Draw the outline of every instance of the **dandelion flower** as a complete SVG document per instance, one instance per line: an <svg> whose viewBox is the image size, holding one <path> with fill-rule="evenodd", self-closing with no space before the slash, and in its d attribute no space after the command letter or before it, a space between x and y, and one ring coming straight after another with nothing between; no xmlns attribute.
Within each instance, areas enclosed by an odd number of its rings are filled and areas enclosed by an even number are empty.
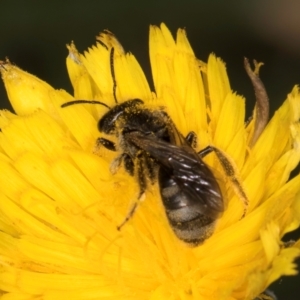
<svg viewBox="0 0 300 300"><path fill-rule="evenodd" d="M121 45L111 33L106 31L99 35L97 44L80 55L73 44L68 46L67 68L74 90L74 96L63 90L56 90L46 83L6 61L0 67L7 94L15 112L0 111L0 195L0 283L1 299L152 299L206 299L255 299L273 282L283 275L296 275L294 260L300 253L300 242L284 244L281 237L300 226L300 175L289 180L290 173L300 161L300 96L298 86L294 88L266 126L260 112L267 104L256 107L253 120L245 126L245 99L231 90L224 63L214 55L210 55L207 64L197 60L183 30L178 30L175 41L166 26L150 27L150 57L155 91L151 91L141 68L133 55L124 51ZM216 223L213 233L201 245L191 247L177 238L168 222L157 184L149 185L144 198L129 221L118 232L117 227L124 219L138 196L139 186L135 176L129 176L122 166L112 175L111 163L118 154L96 144L100 134L97 129L97 121L109 110L106 106L85 104L60 107L65 103L79 99L101 101L113 108L116 98L119 103L135 98L142 99L146 106L166 111L184 137L192 130L198 135L197 152L211 144L231 161L237 180L243 188L249 204L244 217L245 204L234 188L234 179L228 177L215 153L205 156L204 161L216 175L224 195L226 209Z"/></svg>

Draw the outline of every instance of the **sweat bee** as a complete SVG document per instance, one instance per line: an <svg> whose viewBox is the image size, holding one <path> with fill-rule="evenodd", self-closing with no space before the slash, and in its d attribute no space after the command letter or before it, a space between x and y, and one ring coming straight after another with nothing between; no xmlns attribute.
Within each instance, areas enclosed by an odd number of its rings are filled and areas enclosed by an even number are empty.
<svg viewBox="0 0 300 300"><path fill-rule="evenodd" d="M169 224L177 237L184 242L192 246L199 245L213 233L215 223L224 210L224 201L220 187L213 173L201 158L214 150L226 173L230 176L234 174L234 170L227 158L216 148L209 146L197 153L194 148L196 141L196 134L191 132L185 137L180 133L168 114L161 109L153 110L146 107L141 99L131 99L119 104L115 97L116 105L112 108L100 101L76 100L64 103L62 107L83 103L103 105L109 109L98 122L98 130L102 133L117 137L118 143L116 144L110 140L101 137L97 140L97 144L101 145L112 151L118 151L122 153L111 163L116 167L123 164L126 171L132 176L136 176L139 186L139 201L147 188L147 182L158 182L161 196ZM131 218L137 206L137 202L124 221L118 228L119 229ZM112 75L114 74L113 65L113 55L114 48L110 48ZM234 182L243 195L244 192L238 182ZM116 83L113 77L115 95Z"/></svg>
<svg viewBox="0 0 300 300"><path fill-rule="evenodd" d="M212 233L214 222L224 210L224 204L220 188L212 172L200 157L213 150L206 148L198 154L192 147L196 137L192 131L185 139L177 129L167 113L161 110L150 110L145 108L143 100L137 99L132 99L117 105L109 110L98 122L98 128L101 133L117 136L121 154L114 160L113 164L119 166L122 162L128 174L137 176L140 189L138 199L142 196L147 188L147 177L153 183L158 180L161 196L170 225L178 238L189 244L196 245L202 242ZM100 137L97 142L108 149L114 151L118 150L116 145L111 141ZM63 107L77 103L77 101L64 103ZM89 100L83 103L91 103ZM100 101L95 103L102 104Z"/></svg>

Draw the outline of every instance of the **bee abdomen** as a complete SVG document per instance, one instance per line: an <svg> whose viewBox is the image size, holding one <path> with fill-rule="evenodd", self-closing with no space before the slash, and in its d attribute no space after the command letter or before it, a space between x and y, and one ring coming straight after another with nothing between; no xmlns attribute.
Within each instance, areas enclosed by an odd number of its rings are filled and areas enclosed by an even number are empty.
<svg viewBox="0 0 300 300"><path fill-rule="evenodd" d="M206 240L207 238L211 236L214 230L215 220L209 217L195 212L188 207L184 207L174 210L166 210L167 217L172 228L177 237L183 241L193 246L200 244Z"/></svg>
<svg viewBox="0 0 300 300"><path fill-rule="evenodd" d="M166 208L166 214L171 227L178 238L183 241L193 246L200 244L210 236L211 236L214 230L215 219L201 213L197 204L191 202L173 180L169 180L167 185L161 189L162 199Z"/></svg>

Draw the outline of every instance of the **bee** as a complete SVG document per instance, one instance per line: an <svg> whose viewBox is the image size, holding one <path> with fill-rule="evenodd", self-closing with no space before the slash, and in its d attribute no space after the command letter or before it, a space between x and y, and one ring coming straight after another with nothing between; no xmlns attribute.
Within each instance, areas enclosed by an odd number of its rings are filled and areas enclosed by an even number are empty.
<svg viewBox="0 0 300 300"><path fill-rule="evenodd" d="M130 219L136 210L137 204L146 190L149 181L153 184L157 181L168 221L173 231L178 238L190 246L197 246L207 239L213 232L216 221L224 211L224 199L219 185L212 171L203 160L204 156L214 151L219 159L225 171L229 176L234 174L234 170L227 158L216 148L209 146L197 153L194 148L196 144L196 133L190 132L185 138L178 130L168 114L162 109L148 109L141 99L131 99L119 104L115 96L116 104L113 108L100 101L76 100L64 103L62 107L83 103L103 105L109 109L98 121L98 131L118 138L117 144L108 139L99 137L96 143L112 151L121 151L120 155L116 157L112 163L112 169L116 170L122 163L128 174L137 178L139 189L138 201L134 205L123 222L118 228L119 229ZM113 47L111 53L111 62L113 62ZM115 95L116 86L114 86L114 95ZM238 188L242 189L238 182ZM116 81L113 77L114 85Z"/></svg>
<svg viewBox="0 0 300 300"><path fill-rule="evenodd" d="M116 105L103 115L98 124L99 132L108 135L117 136L119 149L115 143L107 139L99 138L97 143L113 151L121 150L121 154L113 161L114 169L123 164L126 171L131 175L136 175L140 189L138 199L146 192L148 178L152 184L157 180L168 220L174 232L179 239L189 244L196 245L204 241L212 232L215 221L224 210L224 202L219 185L211 170L200 157L212 150L206 149L198 153L191 147L197 136L192 132L185 138L177 129L168 114L161 110L151 110L145 107L144 102L139 99L132 99ZM63 107L77 103L92 103L88 101L75 101L64 103ZM91 102L104 105L102 102Z"/></svg>

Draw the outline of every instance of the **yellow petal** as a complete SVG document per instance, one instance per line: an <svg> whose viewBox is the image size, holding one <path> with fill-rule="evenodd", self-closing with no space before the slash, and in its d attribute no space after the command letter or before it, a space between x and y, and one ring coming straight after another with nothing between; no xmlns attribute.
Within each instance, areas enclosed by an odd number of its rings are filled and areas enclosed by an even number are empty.
<svg viewBox="0 0 300 300"><path fill-rule="evenodd" d="M25 115L33 112L37 110L37 109L41 109L48 113L54 117L56 117L56 110L55 106L52 102L49 94L56 92L50 85L36 77L30 74L7 62L3 63L3 61L0 68L1 73L9 99L13 107L17 114L21 115Z"/></svg>
<svg viewBox="0 0 300 300"><path fill-rule="evenodd" d="M149 44L151 65L155 88L157 96L168 109L168 112L176 124L180 124L179 128L185 136L191 129L201 136L201 141L204 145L208 145L208 139L206 135L207 127L206 107L203 83L199 71L198 62L195 57L187 39L186 34L184 30L178 30L176 43L170 32L163 23L160 28L153 26L150 27L150 40Z"/></svg>
<svg viewBox="0 0 300 300"><path fill-rule="evenodd" d="M69 76L74 90L74 97L77 99L91 100L96 99L96 94L99 98L100 92L93 80L90 76L86 69L81 61L80 56L73 42L71 45L67 45L68 51L69 49L69 54L66 60L67 67Z"/></svg>
<svg viewBox="0 0 300 300"><path fill-rule="evenodd" d="M226 71L225 65L220 58L215 57L215 55L210 55L208 60L207 67L207 75L209 95L209 99L212 113L214 117L212 120L212 124L213 132L216 125L213 125L219 120L219 116L221 112L224 101L227 96L231 91L229 82L228 77Z"/></svg>

